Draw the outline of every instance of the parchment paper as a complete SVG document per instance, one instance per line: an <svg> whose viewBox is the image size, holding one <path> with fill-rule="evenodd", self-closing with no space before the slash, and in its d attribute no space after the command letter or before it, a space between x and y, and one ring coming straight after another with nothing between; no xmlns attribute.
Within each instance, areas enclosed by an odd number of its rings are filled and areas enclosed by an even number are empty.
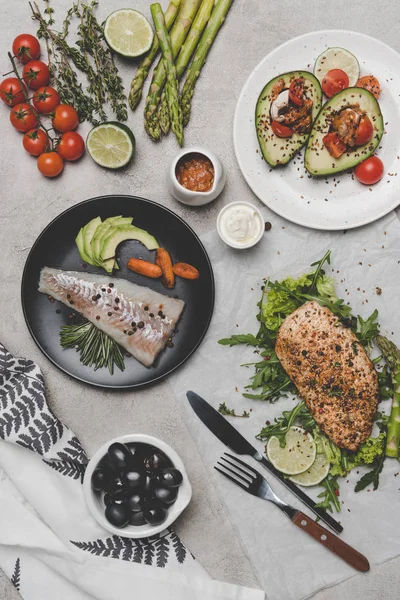
<svg viewBox="0 0 400 600"><path fill-rule="evenodd" d="M214 231L202 239L212 260L216 284L216 304L212 322L205 339L195 354L171 381L187 423L210 474L210 485L216 485L223 499L261 582L270 600L299 600L358 573L294 526L278 508L243 491L217 473L213 467L226 448L197 418L186 399L186 391L192 388L216 408L223 402L240 414L244 409L251 412L249 418L228 418L262 453L265 445L254 438L267 419L271 421L299 400L291 398L281 399L274 404L244 399L241 394L254 370L239 365L258 360L253 348L244 346L224 347L216 342L235 333L256 333L258 328L256 316L264 276L279 279L289 275L296 276L308 271L311 263L322 257L327 249L332 249L331 273L336 277L338 295L350 302L354 312L366 317L377 307L382 332L400 345L400 224L394 213L366 227L346 232L318 232L291 224L264 209L264 215L273 225L256 248L245 251L236 251L226 246ZM334 515L344 526L342 538L367 556L372 566L388 560L400 554L400 489L399 462L388 458L381 476L379 489L354 493L354 485L364 472L362 468L341 481L340 496L342 512ZM281 498L305 512L309 512L304 505L252 459L245 457L252 466L258 468ZM314 499L322 489L317 487L305 489ZM380 410L390 411L390 400L380 404Z"/></svg>

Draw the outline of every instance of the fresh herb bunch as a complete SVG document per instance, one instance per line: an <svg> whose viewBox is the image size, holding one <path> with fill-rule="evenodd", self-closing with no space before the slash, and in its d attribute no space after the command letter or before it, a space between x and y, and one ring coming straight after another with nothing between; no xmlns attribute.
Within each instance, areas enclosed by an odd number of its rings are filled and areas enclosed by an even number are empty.
<svg viewBox="0 0 400 600"><path fill-rule="evenodd" d="M219 405L218 411L223 415L237 417L245 418L249 418L250 415L248 411L243 410L242 414L236 414L235 409L232 409L228 408L225 402L224 402Z"/></svg>
<svg viewBox="0 0 400 600"><path fill-rule="evenodd" d="M125 367L123 354L118 344L111 338L90 322L86 321L79 324L72 324L60 327L60 342L62 347L66 349L71 348L75 348L80 354L80 360L84 366L93 366L94 370L104 367L107 367L111 375L113 375L115 366L124 371Z"/></svg>
<svg viewBox="0 0 400 600"><path fill-rule="evenodd" d="M57 31L52 28L55 22L54 17L54 10L51 6L49 0L45 0L46 6L43 15L36 2L30 4L33 19L37 21L39 25L37 32L38 37L45 40L48 54L48 61L54 84L58 91L62 102L73 105L77 111L81 122L86 120L95 125L107 119L104 106L108 101L118 120L123 121L127 119L126 99L120 77L111 52L104 39L103 29L95 17L94 10L98 3L94 1L90 4L84 4L79 0L68 10L63 22L61 31ZM69 44L67 40L70 32L70 27L73 16L79 19L77 46ZM78 78L79 71L86 76L87 86L85 90Z"/></svg>

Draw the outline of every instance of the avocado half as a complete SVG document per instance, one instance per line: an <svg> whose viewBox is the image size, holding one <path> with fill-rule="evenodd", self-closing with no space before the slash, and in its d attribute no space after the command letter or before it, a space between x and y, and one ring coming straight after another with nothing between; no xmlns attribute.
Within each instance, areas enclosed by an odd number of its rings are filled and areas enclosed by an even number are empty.
<svg viewBox="0 0 400 600"><path fill-rule="evenodd" d="M270 108L272 100L272 92L274 84L279 80L283 79L285 83L285 88L289 88L291 82L295 79L300 78L304 78L305 82L304 88L309 98L313 100L312 119L313 122L322 105L322 92L320 84L318 80L312 73L305 71L294 71L282 74L269 81L263 89L258 99L256 106L255 122L257 135L260 147L264 158L271 167L274 167L288 163L299 149L304 145L308 137L308 134L295 134L289 138L281 138L275 135L271 129Z"/></svg>
<svg viewBox="0 0 400 600"><path fill-rule="evenodd" d="M323 106L314 122L309 138L305 153L304 161L307 171L314 176L321 176L335 174L354 167L372 155L379 144L384 132L384 126L383 119L378 102L370 92L362 88L355 87L345 89L334 96ZM329 131L332 113L340 111L347 107L359 107L370 119L374 128L373 136L365 145L359 146L336 159L330 155L323 143L323 138Z"/></svg>

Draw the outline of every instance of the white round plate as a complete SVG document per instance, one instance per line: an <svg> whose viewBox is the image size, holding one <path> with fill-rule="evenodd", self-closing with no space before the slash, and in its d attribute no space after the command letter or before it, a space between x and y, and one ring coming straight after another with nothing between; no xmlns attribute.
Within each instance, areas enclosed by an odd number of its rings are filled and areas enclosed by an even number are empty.
<svg viewBox="0 0 400 600"><path fill-rule="evenodd" d="M276 48L259 63L250 75L241 92L236 108L234 120L234 143L236 156L242 173L250 187L262 202L284 218L304 226L324 230L349 229L369 223L383 216L395 208L400 202L400 116L399 107L400 85L400 55L382 42L360 33L340 30L328 30L306 34L295 38ZM267 82L281 73L296 70L306 70L312 72L315 60L325 48L339 46L347 49L357 57L362 75L373 74L380 80L382 91L379 101L385 124L385 132L377 152L385 167L385 175L380 182L370 187L362 185L348 172L328 177L314 178L309 175L303 164L304 147L288 165L273 169L263 160L255 130L255 107L260 93Z"/></svg>

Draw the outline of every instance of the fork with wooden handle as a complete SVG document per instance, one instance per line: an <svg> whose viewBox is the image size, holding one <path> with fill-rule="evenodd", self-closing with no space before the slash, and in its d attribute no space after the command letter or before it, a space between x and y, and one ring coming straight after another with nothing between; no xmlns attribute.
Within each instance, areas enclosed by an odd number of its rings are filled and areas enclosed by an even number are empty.
<svg viewBox="0 0 400 600"><path fill-rule="evenodd" d="M225 453L220 460L224 462L218 462L214 468L237 485L249 493L260 498L271 502L277 506L290 518L293 523L328 549L357 570L365 572L369 570L370 566L367 558L335 535L302 512L289 505L278 498L267 481L257 471L241 460L231 454Z"/></svg>

